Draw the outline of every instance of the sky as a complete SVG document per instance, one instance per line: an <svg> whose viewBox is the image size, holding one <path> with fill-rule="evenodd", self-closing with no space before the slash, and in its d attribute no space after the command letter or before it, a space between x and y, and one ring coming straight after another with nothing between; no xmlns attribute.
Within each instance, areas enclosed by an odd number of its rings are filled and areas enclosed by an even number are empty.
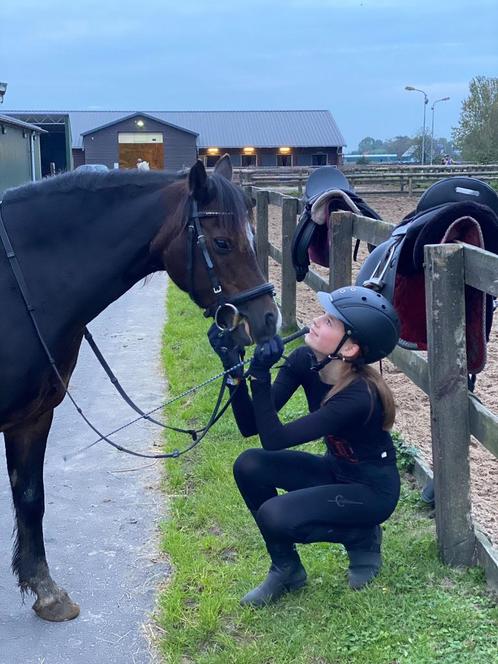
<svg viewBox="0 0 498 664"><path fill-rule="evenodd" d="M329 109L347 142L346 152L353 151L364 136L385 139L400 135L414 135L423 126L424 94L403 89L408 85L424 90L429 98L426 122L430 132L433 101L449 95L450 99L435 106L435 136L451 137L451 128L458 124L462 102L468 96L469 82L475 75L498 76L498 0L261 0L175 0L2 0L0 14L0 80L9 83L1 111L18 110L264 110Z"/></svg>

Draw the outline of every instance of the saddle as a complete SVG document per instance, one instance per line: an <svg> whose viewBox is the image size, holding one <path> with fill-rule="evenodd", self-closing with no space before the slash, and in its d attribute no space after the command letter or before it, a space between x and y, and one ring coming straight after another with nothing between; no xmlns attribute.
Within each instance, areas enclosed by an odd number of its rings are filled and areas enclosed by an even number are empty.
<svg viewBox="0 0 498 664"><path fill-rule="evenodd" d="M420 199L416 209L406 217L393 231L390 238L375 248L365 261L357 277L356 284L371 288L381 293L393 303L400 318L401 326L400 345L412 349L425 350L427 346L424 275L423 269L424 245L429 244L464 242L498 254L498 196L494 190L482 181L468 177L451 177L440 181L429 187ZM486 343L490 334L493 312L493 297L466 285L465 290L468 372L475 375L484 369L486 361Z"/></svg>
<svg viewBox="0 0 498 664"><path fill-rule="evenodd" d="M354 191L347 179L336 166L323 166L314 171L308 179L302 200L303 208L299 221L293 236L291 247L292 259L298 282L303 280L308 272L310 260L325 267L329 267L329 232L328 223L331 213L335 211L349 211L375 219L380 219L379 215L366 204Z"/></svg>

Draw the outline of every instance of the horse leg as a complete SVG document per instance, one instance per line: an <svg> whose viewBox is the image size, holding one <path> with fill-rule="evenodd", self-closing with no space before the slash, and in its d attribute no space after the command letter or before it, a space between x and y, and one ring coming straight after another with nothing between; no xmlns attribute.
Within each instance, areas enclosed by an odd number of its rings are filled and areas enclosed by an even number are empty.
<svg viewBox="0 0 498 664"><path fill-rule="evenodd" d="M79 614L79 606L72 601L64 589L58 587L51 578L46 560L42 523L44 512L43 466L47 439L53 416L53 408L34 420L14 427L4 432L8 472L12 490L16 519L16 535L12 565L13 572L17 575L22 593L30 591L38 597L32 607L39 617L52 621L61 621L73 619Z"/></svg>

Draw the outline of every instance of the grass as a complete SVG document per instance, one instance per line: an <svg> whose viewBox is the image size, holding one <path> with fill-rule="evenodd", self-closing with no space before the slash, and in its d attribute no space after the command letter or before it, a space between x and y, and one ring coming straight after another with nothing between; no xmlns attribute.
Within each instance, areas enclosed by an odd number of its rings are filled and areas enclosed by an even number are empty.
<svg viewBox="0 0 498 664"><path fill-rule="evenodd" d="M433 521L408 481L404 482L399 507L385 526L383 571L367 590L353 593L346 584L347 559L341 546L326 544L300 546L300 553L309 575L308 587L281 600L277 605L260 610L239 607L239 598L263 579L269 566L261 538L234 485L231 468L236 456L249 446L259 446L257 438L245 440L238 434L231 412L226 414L196 450L178 460L167 460L165 486L168 516L164 523L162 545L172 562L173 573L160 597L157 618L164 634L160 647L165 662L211 664L369 664L498 663L498 607L486 592L481 569L453 570L438 562ZM184 294L171 286L168 298L168 320L164 333L163 356L172 396L219 371L219 365L205 338L208 324ZM217 388L211 386L183 403L174 404L168 411L168 422L191 426L207 422ZM303 398L297 396L287 406L283 417L295 417L306 409ZM184 447L186 441L174 433L168 436L166 448ZM320 443L305 448L321 451ZM409 461L402 453L403 466Z"/></svg>

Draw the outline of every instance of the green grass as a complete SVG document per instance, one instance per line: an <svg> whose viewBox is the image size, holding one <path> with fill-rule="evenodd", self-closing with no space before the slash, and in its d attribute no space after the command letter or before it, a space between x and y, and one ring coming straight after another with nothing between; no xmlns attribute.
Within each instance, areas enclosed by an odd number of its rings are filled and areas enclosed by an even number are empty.
<svg viewBox="0 0 498 664"><path fill-rule="evenodd" d="M196 449L179 460L167 460L165 485L167 518L164 523L162 545L171 560L173 572L160 597L157 619L164 633L160 646L165 662L212 664L326 664L462 663L469 664L498 663L498 608L485 590L481 569L453 570L438 562L433 522L408 481L404 482L399 507L385 526L383 571L367 590L353 593L346 584L347 560L341 546L325 544L300 546L300 553L309 575L308 587L281 600L277 605L260 610L239 607L239 598L264 578L269 564L261 538L235 487L231 467L239 452L259 444L258 438L244 440L238 433L231 414L227 413ZM208 324L184 294L171 286L168 298L168 319L164 334L163 356L172 396L219 371L218 361L206 342ZM216 387L210 387L168 410L169 423L192 426L205 423L215 400ZM306 409L300 396L289 403L284 416L293 418ZM167 450L187 444L179 434L168 435ZM322 450L318 443L305 448Z"/></svg>

